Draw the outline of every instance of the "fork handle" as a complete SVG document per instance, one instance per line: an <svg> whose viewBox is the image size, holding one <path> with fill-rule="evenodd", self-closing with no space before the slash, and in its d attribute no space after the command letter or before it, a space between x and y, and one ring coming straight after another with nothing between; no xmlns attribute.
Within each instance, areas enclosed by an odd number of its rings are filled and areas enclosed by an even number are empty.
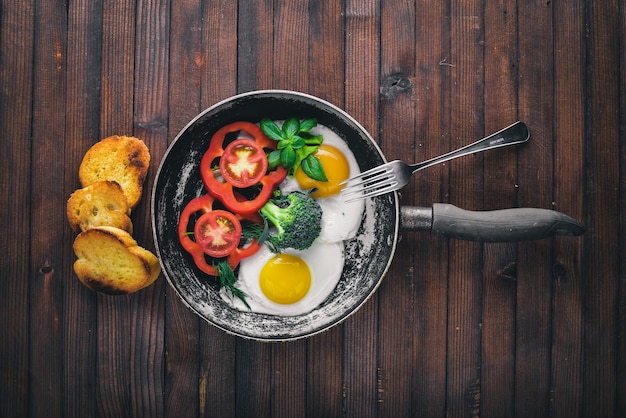
<svg viewBox="0 0 626 418"><path fill-rule="evenodd" d="M583 234L585 230L584 226L574 219L562 213L552 210L536 208L517 208L489 211L470 211L462 209L450 204L437 203L431 208L401 207L402 228L412 230L429 230L435 235L464 240L482 242L508 242L543 239L552 236L577 236Z"/></svg>
<svg viewBox="0 0 626 418"><path fill-rule="evenodd" d="M519 144L527 141L530 137L530 133L528 127L524 122L518 121L507 127L484 138L461 148L420 163L409 165L412 174L420 170L452 159L479 152L510 145Z"/></svg>

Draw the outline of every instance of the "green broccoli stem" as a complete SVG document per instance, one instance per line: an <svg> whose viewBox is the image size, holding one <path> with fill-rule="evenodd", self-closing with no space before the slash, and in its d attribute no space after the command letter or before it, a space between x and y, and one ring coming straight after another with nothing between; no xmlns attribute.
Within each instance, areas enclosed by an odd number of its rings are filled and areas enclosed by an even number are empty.
<svg viewBox="0 0 626 418"><path fill-rule="evenodd" d="M277 230L278 234L283 234L285 231L283 224L290 221L291 216L285 209L280 207L270 200L261 208L260 213L264 217L274 225Z"/></svg>

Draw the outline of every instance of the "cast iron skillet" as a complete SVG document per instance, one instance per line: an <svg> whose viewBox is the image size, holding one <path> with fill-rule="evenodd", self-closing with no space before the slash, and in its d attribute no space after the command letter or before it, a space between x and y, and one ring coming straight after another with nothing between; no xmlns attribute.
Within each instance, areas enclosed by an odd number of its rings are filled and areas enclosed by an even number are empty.
<svg viewBox="0 0 626 418"><path fill-rule="evenodd" d="M400 224L404 229L429 230L439 235L478 241L511 241L542 238L552 235L580 235L584 229L577 221L557 212L540 209L514 209L492 212L469 212L444 204L436 204L431 208L399 207L397 192L373 198L366 202L364 215L357 237L345 244L345 265L340 282L327 300L308 314L290 317L285 317L237 311L224 302L217 293L214 281L197 269L192 260L180 245L177 236L178 218L185 205L193 198L206 193L199 174L198 165L214 132L226 124L242 120L257 122L264 116L279 121L291 117L316 118L319 124L329 127L348 143L358 162L362 171L386 162L385 158L376 143L362 126L338 107L312 96L291 91L268 90L245 93L232 97L206 109L181 130L169 147L159 167L153 189L151 205L153 233L157 252L166 278L186 305L206 321L227 332L241 337L263 341L281 341L298 339L316 334L336 325L353 313L375 292L391 263L396 246Z"/></svg>

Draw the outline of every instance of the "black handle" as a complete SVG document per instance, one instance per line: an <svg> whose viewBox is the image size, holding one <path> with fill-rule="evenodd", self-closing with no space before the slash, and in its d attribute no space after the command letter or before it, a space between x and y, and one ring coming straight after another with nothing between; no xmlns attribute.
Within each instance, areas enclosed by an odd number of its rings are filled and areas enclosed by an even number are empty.
<svg viewBox="0 0 626 418"><path fill-rule="evenodd" d="M574 219L562 213L546 209L532 208L518 208L489 211L468 211L449 204L438 203L433 205L432 211L425 208L402 208L402 225L408 229L421 230L430 229L433 234L446 237L479 242L507 242L543 239L552 236L577 236L583 234L585 230L584 226ZM431 218L430 224L426 219L429 214Z"/></svg>

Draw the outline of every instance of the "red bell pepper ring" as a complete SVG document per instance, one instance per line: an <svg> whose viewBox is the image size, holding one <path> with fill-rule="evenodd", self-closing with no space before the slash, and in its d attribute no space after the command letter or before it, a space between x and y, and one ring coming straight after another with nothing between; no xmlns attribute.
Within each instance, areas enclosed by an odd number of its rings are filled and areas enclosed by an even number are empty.
<svg viewBox="0 0 626 418"><path fill-rule="evenodd" d="M235 213L245 215L249 215L259 211L268 200L279 183L283 181L287 174L287 170L280 166L266 174L261 178L258 184L261 188L258 194L253 199L247 199L237 195L233 185L216 177L212 165L215 159L221 158L225 151L224 142L226 135L241 131L248 133L263 148L275 150L277 143L265 136L260 127L252 123L244 121L239 121L227 125L219 129L212 137L209 147L203 156L200 163L200 173L204 184L208 191L222 202L226 208Z"/></svg>
<svg viewBox="0 0 626 418"><path fill-rule="evenodd" d="M208 263L204 250L197 242L192 239L188 231L189 223L192 215L199 213L205 214L212 211L215 198L209 194L191 200L185 207L181 213L178 226L178 232L179 240L182 246L192 257L197 267L206 274L213 276L219 276L217 269ZM250 256L257 252L261 247L255 239L248 246L235 248L226 258L226 261L230 266L234 270L242 259ZM241 220L245 219L257 223L262 222L259 214L253 214L249 216L236 215L237 219Z"/></svg>

